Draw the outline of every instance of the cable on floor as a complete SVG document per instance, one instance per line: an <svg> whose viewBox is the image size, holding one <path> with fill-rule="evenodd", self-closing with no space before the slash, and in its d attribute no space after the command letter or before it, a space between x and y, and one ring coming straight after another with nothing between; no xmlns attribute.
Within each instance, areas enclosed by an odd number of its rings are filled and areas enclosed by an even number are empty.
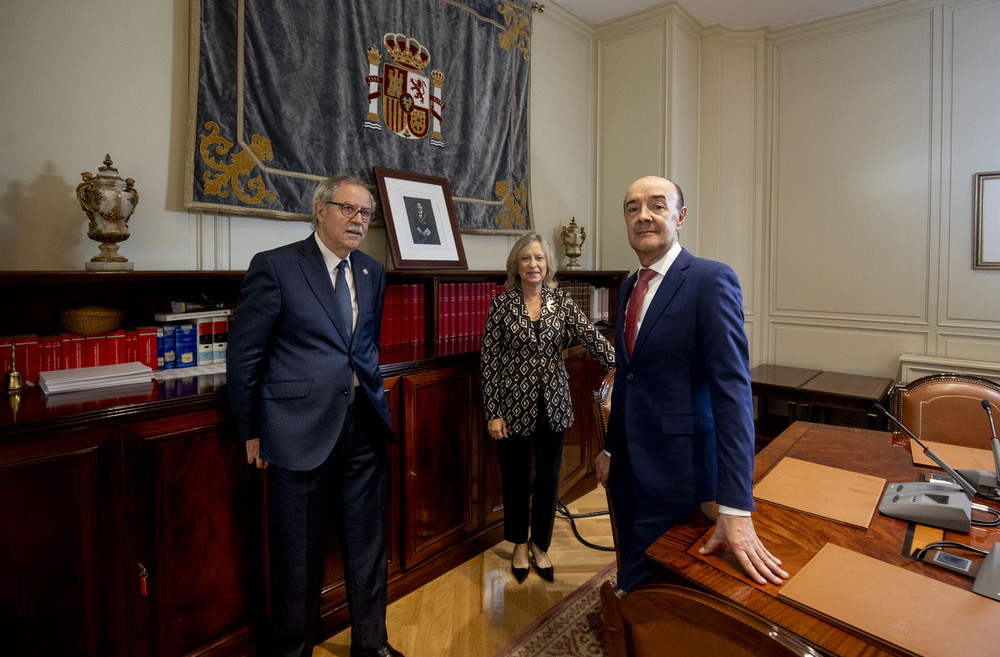
<svg viewBox="0 0 1000 657"><path fill-rule="evenodd" d="M576 526L575 519L595 517L609 514L608 510L579 514L572 514L562 500L557 500L556 507L556 515L564 517L570 522L571 530L578 540L584 545L595 550L614 552L614 547L603 546L592 543L583 538L580 534Z"/></svg>

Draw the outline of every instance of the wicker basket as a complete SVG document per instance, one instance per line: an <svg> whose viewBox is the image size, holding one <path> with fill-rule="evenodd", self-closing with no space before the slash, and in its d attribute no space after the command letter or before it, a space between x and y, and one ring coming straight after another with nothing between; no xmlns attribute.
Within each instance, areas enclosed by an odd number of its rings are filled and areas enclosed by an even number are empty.
<svg viewBox="0 0 1000 657"><path fill-rule="evenodd" d="M77 308L63 310L59 312L60 321L64 329L68 332L83 335L95 335L116 330L120 327L126 313L122 310L108 307L96 306L86 306Z"/></svg>

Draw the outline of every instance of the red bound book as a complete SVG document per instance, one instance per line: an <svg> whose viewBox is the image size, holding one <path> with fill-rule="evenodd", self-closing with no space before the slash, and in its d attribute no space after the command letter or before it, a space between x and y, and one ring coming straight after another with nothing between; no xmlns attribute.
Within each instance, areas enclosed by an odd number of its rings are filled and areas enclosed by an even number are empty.
<svg viewBox="0 0 1000 657"><path fill-rule="evenodd" d="M395 344L399 345L407 342L408 326L408 320L406 310L407 285L403 284L399 284L395 286L394 301L395 331Z"/></svg>
<svg viewBox="0 0 1000 657"><path fill-rule="evenodd" d="M470 299L469 290L470 284L466 283L458 283L457 317L456 336L467 336L469 328L468 321L470 309L469 303Z"/></svg>
<svg viewBox="0 0 1000 657"><path fill-rule="evenodd" d="M157 343L157 326L148 326L136 328L137 340L137 349L136 360L154 370L158 370Z"/></svg>
<svg viewBox="0 0 1000 657"><path fill-rule="evenodd" d="M383 348L388 345L388 334L389 310L389 300L392 286L387 284L383 304L383 310L381 319L379 347Z"/></svg>
<svg viewBox="0 0 1000 657"><path fill-rule="evenodd" d="M454 317L454 292L455 284L447 284L441 287L444 289L443 300L443 339L449 339L454 337L453 323Z"/></svg>
<svg viewBox="0 0 1000 657"><path fill-rule="evenodd" d="M446 313L446 284L440 284L438 288L438 315L437 319L438 323L438 331L437 337L439 340L444 339L445 335L446 323L445 317Z"/></svg>
<svg viewBox="0 0 1000 657"><path fill-rule="evenodd" d="M7 375L12 370L12 345L15 343L13 337L0 337L0 380L5 380Z"/></svg>
<svg viewBox="0 0 1000 657"><path fill-rule="evenodd" d="M61 359L59 351L57 348L60 344L59 339L55 336L43 336L39 338L40 349L38 354L40 354L39 371L52 371L61 369Z"/></svg>
<svg viewBox="0 0 1000 657"><path fill-rule="evenodd" d="M123 330L119 330L110 332L105 335L105 360L103 364L108 365L127 363L126 344L126 332Z"/></svg>
<svg viewBox="0 0 1000 657"><path fill-rule="evenodd" d="M420 322L420 304L421 286L417 284L410 284L409 320L410 324L410 338L409 342L413 343L422 341L422 326Z"/></svg>
<svg viewBox="0 0 1000 657"><path fill-rule="evenodd" d="M126 359L125 363L138 362L138 349L137 345L138 335L136 329L130 329L125 331Z"/></svg>
<svg viewBox="0 0 1000 657"><path fill-rule="evenodd" d="M106 365L106 337L103 333L99 335L85 336L84 344L85 350L85 366L89 367Z"/></svg>
<svg viewBox="0 0 1000 657"><path fill-rule="evenodd" d="M39 340L37 335L31 334L13 336L15 348L16 364L17 369L21 374L23 380L37 383L39 367Z"/></svg>
<svg viewBox="0 0 1000 657"><path fill-rule="evenodd" d="M475 324L473 333L476 335L481 335L484 327L487 307L487 297L490 283L485 282L477 284L476 299Z"/></svg>
<svg viewBox="0 0 1000 657"><path fill-rule="evenodd" d="M85 357L85 340L82 335L67 333L63 333L59 335L61 343L62 369L72 369L86 366Z"/></svg>
<svg viewBox="0 0 1000 657"><path fill-rule="evenodd" d="M426 300L423 287L418 285L418 326L417 341L422 342L426 341Z"/></svg>
<svg viewBox="0 0 1000 657"><path fill-rule="evenodd" d="M400 290L399 285L393 285L390 300L390 334L389 345L394 346L400 344L400 319L399 296Z"/></svg>
<svg viewBox="0 0 1000 657"><path fill-rule="evenodd" d="M451 284L449 319L449 334L448 336L451 340L459 335L460 325L460 321L459 317L460 313L460 284Z"/></svg>

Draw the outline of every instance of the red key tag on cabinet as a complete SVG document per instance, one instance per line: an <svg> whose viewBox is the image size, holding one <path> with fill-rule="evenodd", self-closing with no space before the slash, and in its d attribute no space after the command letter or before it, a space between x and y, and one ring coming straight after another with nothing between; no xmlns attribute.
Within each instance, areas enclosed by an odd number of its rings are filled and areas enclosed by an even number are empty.
<svg viewBox="0 0 1000 657"><path fill-rule="evenodd" d="M147 585L147 581L148 571L142 563L139 563L138 566L139 570L140 586L140 592L143 597L147 597L148 593Z"/></svg>

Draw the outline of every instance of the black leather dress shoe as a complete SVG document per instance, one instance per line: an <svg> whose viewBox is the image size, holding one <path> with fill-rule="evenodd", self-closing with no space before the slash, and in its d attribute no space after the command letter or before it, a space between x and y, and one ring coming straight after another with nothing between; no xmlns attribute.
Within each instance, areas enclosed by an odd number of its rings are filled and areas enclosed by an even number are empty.
<svg viewBox="0 0 1000 657"><path fill-rule="evenodd" d="M378 649L368 649L351 647L350 652L350 657L405 657L402 653L395 649L387 643Z"/></svg>
<svg viewBox="0 0 1000 657"><path fill-rule="evenodd" d="M512 565L511 566L511 571L514 577L518 584L523 583L527 577L529 573L529 567L519 568Z"/></svg>
<svg viewBox="0 0 1000 657"><path fill-rule="evenodd" d="M535 560L534 553L531 545L529 545L529 558L531 566L542 579L549 582L554 582L554 569L551 565L543 568L538 566Z"/></svg>

